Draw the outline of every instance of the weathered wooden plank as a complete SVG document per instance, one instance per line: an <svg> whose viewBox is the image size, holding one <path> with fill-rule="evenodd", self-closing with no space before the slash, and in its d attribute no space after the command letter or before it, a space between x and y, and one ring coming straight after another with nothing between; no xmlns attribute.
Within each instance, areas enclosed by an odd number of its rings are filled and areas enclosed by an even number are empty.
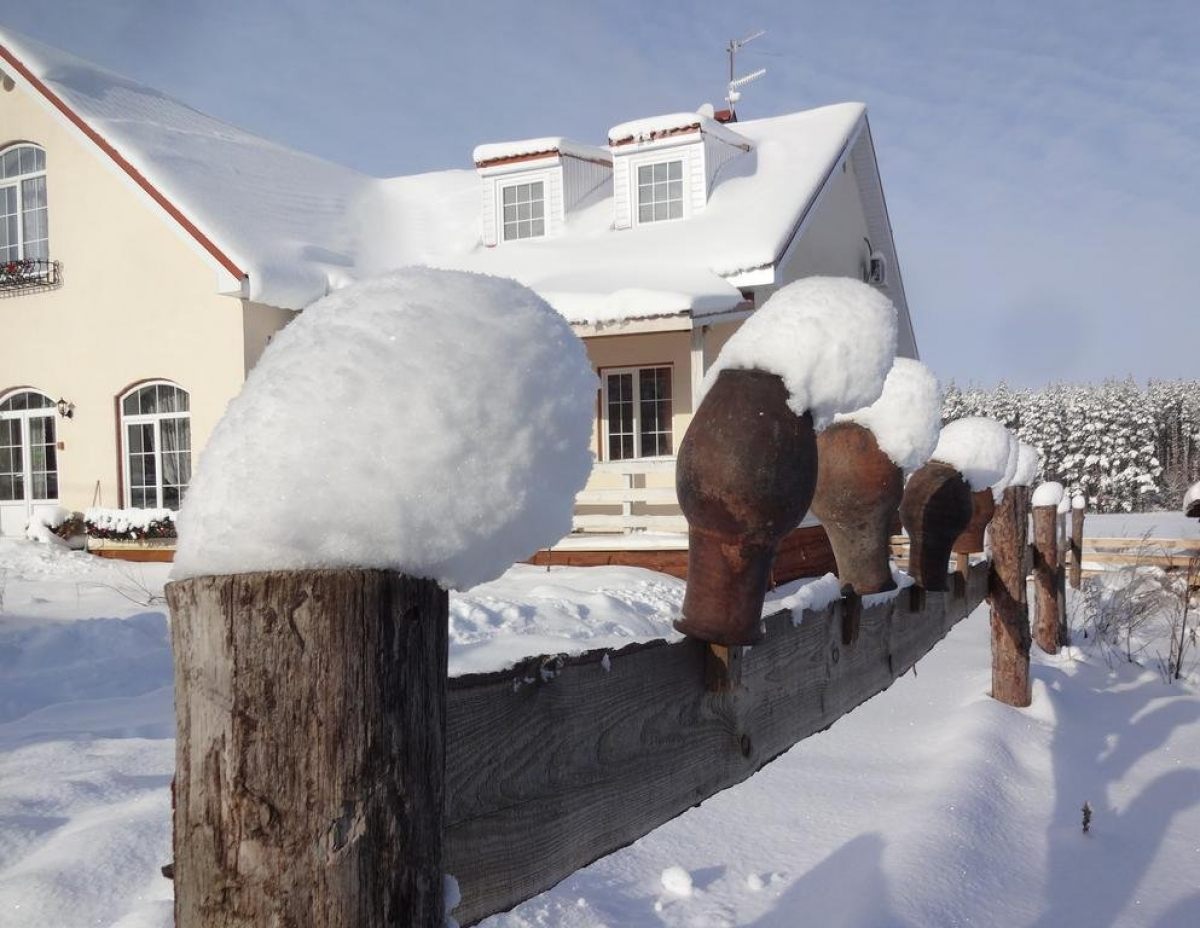
<svg viewBox="0 0 1200 928"><path fill-rule="evenodd" d="M767 617L764 642L742 651L739 690L711 691L705 686L706 646L697 641L653 642L611 653L598 651L544 665L535 660L519 670L452 679L448 705L446 870L458 878L464 897L454 916L467 925L547 889L581 867L633 841L719 791L739 783L800 740L831 725L840 716L893 683L986 596L988 564L970 569L965 598L930 592L922 612L910 612L908 595L863 610L857 641L849 646L842 644L840 604L807 615L798 627L787 612Z"/></svg>

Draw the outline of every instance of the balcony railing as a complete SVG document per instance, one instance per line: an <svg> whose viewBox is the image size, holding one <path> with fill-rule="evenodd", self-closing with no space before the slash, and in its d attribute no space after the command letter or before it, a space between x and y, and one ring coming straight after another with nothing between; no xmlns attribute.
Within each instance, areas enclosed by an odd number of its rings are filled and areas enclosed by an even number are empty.
<svg viewBox="0 0 1200 928"><path fill-rule="evenodd" d="M0 296L11 296L31 290L55 288L61 284L61 262L39 258L24 258L12 261L0 261Z"/></svg>
<svg viewBox="0 0 1200 928"><path fill-rule="evenodd" d="M658 532L681 533L687 531L687 523L679 509L674 484L675 458L649 459L599 463L594 466L593 478L610 475L610 480L620 485L607 487L590 486L577 495L574 527L577 532L621 533L640 532ZM653 481L660 485L646 485ZM580 512L580 507L589 511Z"/></svg>

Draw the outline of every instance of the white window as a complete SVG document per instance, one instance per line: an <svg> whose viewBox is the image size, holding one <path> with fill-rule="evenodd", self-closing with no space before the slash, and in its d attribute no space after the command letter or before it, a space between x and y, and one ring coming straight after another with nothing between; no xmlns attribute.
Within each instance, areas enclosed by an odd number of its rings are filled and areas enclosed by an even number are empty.
<svg viewBox="0 0 1200 928"><path fill-rule="evenodd" d="M168 381L139 385L121 398L122 433L124 449L125 505L132 508L155 508L178 509L191 477L190 410L189 393Z"/></svg>
<svg viewBox="0 0 1200 928"><path fill-rule="evenodd" d="M18 144L0 151L0 265L48 259L48 214L46 188L45 153L40 147L28 144Z"/></svg>
<svg viewBox="0 0 1200 928"><path fill-rule="evenodd" d="M672 367L662 367L612 369L604 371L604 421L605 453L607 461L647 457L670 456L673 452L671 383Z"/></svg>
<svg viewBox="0 0 1200 928"><path fill-rule="evenodd" d="M506 241L545 236L545 184L541 181L503 186L501 194L502 208L502 239Z"/></svg>
<svg viewBox="0 0 1200 928"><path fill-rule="evenodd" d="M58 501L58 480L55 405L48 395L33 390L23 390L6 395L0 402L0 534L22 530L34 507L39 505Z"/></svg>
<svg viewBox="0 0 1200 928"><path fill-rule="evenodd" d="M637 197L638 223L645 223L683 218L683 168L682 159L642 165L637 166Z"/></svg>

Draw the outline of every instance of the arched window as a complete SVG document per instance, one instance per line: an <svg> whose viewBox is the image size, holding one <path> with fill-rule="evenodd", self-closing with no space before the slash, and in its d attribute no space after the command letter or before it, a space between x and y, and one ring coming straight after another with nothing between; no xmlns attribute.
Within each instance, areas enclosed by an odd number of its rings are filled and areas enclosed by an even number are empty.
<svg viewBox="0 0 1200 928"><path fill-rule="evenodd" d="M6 394L0 394L0 534L16 534L22 531L35 507L57 503L59 493L58 482L55 405L49 396L38 391L25 388Z"/></svg>
<svg viewBox="0 0 1200 928"><path fill-rule="evenodd" d="M178 509L191 477L190 414L189 394L174 383L160 381L140 385L121 396L121 411L124 466L125 504L132 508L155 508Z"/></svg>
<svg viewBox="0 0 1200 928"><path fill-rule="evenodd" d="M0 264L9 264L24 260L48 260L48 214L46 180L45 151L38 146L21 142L0 151Z"/></svg>

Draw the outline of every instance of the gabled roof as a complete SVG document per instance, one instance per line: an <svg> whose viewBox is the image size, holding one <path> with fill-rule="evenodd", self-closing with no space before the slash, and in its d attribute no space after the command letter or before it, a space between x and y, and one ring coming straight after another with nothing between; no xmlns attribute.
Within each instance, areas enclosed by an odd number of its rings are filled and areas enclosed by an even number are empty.
<svg viewBox="0 0 1200 928"><path fill-rule="evenodd" d="M0 31L0 67L46 102L137 183L216 262L235 278L244 278L245 295L254 300L299 309L353 275L352 234L345 221L349 203L370 183L366 175L285 147L219 121L157 91L68 54L8 31Z"/></svg>
<svg viewBox="0 0 1200 928"><path fill-rule="evenodd" d="M751 150L728 160L717 173L706 208L685 220L614 230L611 182L596 191L583 207L568 213L563 235L488 248L481 246L479 180L474 171L449 171L383 180L359 205L355 225L373 230L359 254L360 268L368 274L414 262L512 276L536 290L572 322L593 324L686 313L697 317L730 311L743 303L741 288L773 283L777 266L803 233L815 206L838 165L849 160L854 166L873 246L887 255L890 279L886 290L897 306L911 341L911 328L863 104L843 103L788 115L736 123L737 134L751 143ZM648 120L642 128L653 133L662 129L662 120Z"/></svg>

